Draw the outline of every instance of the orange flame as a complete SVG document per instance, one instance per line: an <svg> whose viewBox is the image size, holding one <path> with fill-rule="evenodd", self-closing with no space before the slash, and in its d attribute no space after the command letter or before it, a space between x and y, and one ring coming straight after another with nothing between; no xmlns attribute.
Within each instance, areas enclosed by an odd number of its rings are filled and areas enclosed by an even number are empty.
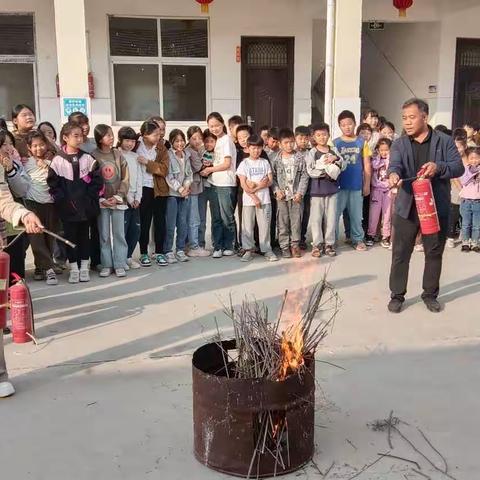
<svg viewBox="0 0 480 480"><path fill-rule="evenodd" d="M282 333L281 348L282 361L280 374L279 376L279 380L284 380L288 374L296 372L304 363L303 350L304 342L302 326L301 322L299 320L297 323L286 331Z"/></svg>

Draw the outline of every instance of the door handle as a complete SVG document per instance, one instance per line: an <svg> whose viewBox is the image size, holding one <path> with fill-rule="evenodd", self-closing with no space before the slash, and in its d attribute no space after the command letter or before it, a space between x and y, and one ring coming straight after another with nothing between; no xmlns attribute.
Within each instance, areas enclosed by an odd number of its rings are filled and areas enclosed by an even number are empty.
<svg viewBox="0 0 480 480"><path fill-rule="evenodd" d="M255 121L249 114L247 117L247 121L248 125L253 126L251 125L255 123Z"/></svg>

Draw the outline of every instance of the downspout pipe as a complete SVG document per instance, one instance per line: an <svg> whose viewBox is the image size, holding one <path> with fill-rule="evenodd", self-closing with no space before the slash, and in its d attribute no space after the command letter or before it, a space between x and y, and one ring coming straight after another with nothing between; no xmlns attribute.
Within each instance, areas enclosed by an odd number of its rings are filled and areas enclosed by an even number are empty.
<svg viewBox="0 0 480 480"><path fill-rule="evenodd" d="M327 0L327 14L326 37L325 86L324 111L324 121L329 124L332 129L333 127L332 121L333 109L334 62L335 41L334 43L335 35L335 22L336 0Z"/></svg>

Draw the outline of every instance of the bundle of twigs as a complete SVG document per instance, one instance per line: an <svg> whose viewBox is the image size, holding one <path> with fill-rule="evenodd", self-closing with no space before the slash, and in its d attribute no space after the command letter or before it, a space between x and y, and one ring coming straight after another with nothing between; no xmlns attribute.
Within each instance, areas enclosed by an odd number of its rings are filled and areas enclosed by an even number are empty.
<svg viewBox="0 0 480 480"><path fill-rule="evenodd" d="M305 365L300 363L295 371L285 372L283 368L285 353L285 343L289 349L300 346L301 358L313 357L318 346L327 335L333 324L339 309L340 300L332 285L328 283L325 275L320 282L314 286L308 297L304 308L298 305L299 318L284 318L285 312L289 302L299 302L298 294L292 295L285 291L282 304L276 321L270 322L268 309L265 304L256 300L244 299L240 306L235 307L231 298L229 306L224 309L227 316L232 320L237 350L237 358L231 360L234 364L233 374L238 378L264 378L276 381L284 379L287 374L300 373ZM282 324L289 325L282 331ZM302 338L300 342L294 342L298 337Z"/></svg>

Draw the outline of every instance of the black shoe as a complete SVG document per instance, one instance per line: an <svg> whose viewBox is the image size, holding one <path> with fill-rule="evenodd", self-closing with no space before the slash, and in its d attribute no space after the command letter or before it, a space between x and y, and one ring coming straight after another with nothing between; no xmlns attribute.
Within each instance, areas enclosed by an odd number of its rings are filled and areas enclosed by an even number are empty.
<svg viewBox="0 0 480 480"><path fill-rule="evenodd" d="M4 335L8 335L12 332L11 331L9 327L5 327L4 329L3 327L3 333Z"/></svg>
<svg viewBox="0 0 480 480"><path fill-rule="evenodd" d="M365 244L366 246L371 247L373 246L375 242L374 243L374 238L370 237L371 236L366 236L365 240Z"/></svg>
<svg viewBox="0 0 480 480"><path fill-rule="evenodd" d="M388 310L392 313L400 313L402 309L403 301L397 298L392 298L389 303L388 306Z"/></svg>
<svg viewBox="0 0 480 480"><path fill-rule="evenodd" d="M470 249L470 245L467 244L463 244L461 248L461 251L464 252L470 252L471 248Z"/></svg>
<svg viewBox="0 0 480 480"><path fill-rule="evenodd" d="M426 297L422 299L427 308L430 312L437 313L441 311L441 306L437 299L430 297Z"/></svg>
<svg viewBox="0 0 480 480"><path fill-rule="evenodd" d="M470 249L474 252L479 253L480 253L480 246L478 245L475 246Z"/></svg>
<svg viewBox="0 0 480 480"><path fill-rule="evenodd" d="M290 248L284 248L286 249L282 249L281 252L282 258L292 258L292 256Z"/></svg>

